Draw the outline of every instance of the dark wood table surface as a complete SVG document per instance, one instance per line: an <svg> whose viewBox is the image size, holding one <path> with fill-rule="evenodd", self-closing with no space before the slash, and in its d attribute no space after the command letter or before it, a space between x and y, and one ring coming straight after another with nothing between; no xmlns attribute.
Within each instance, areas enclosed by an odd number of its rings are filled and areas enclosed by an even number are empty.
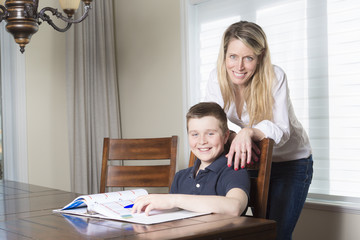
<svg viewBox="0 0 360 240"><path fill-rule="evenodd" d="M151 225L144 225L127 223L119 221L113 221L101 219L76 217L69 215L64 215L52 212L52 210L61 208L76 198L79 194L33 185L10 181L0 180L0 239L154 239L158 240L165 239L237 239L257 240L275 239L276 231L276 223L270 220L247 217L236 217L218 214L214 214Z"/></svg>

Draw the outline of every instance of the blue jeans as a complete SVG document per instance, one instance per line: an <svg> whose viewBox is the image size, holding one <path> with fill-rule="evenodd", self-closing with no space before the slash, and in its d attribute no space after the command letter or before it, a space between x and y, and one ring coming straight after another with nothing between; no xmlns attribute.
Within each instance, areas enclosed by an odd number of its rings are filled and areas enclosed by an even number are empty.
<svg viewBox="0 0 360 240"><path fill-rule="evenodd" d="M272 163L271 176L269 192L268 205L267 218L277 221L277 240L291 240L293 231L297 222L305 202L312 179L313 171L313 164L312 155L308 158L284 162L276 162Z"/></svg>

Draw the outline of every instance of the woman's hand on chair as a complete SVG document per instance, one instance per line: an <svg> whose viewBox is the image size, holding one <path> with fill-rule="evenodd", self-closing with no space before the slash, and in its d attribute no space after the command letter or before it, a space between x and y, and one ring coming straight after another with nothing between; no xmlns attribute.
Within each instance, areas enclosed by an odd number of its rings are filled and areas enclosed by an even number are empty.
<svg viewBox="0 0 360 240"><path fill-rule="evenodd" d="M251 164L251 161L258 161L259 157L260 151L256 144L253 142L254 132L252 128L242 128L239 132L233 139L228 153L226 156L228 159L228 164L229 168L233 163L235 171L239 169L239 166L244 169L246 164Z"/></svg>

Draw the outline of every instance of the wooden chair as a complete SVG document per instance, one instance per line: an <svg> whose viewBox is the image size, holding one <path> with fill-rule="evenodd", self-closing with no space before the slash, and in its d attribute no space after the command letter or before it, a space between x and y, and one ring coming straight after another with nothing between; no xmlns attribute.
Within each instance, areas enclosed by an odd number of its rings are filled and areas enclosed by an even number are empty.
<svg viewBox="0 0 360 240"><path fill-rule="evenodd" d="M107 186L108 187L167 187L170 189L172 181L174 177L176 168L177 146L178 137L176 136L165 138L156 138L134 139L114 139L104 138L103 153L100 189L100 193L104 193ZM160 160L167 160L171 164L163 165L154 165L144 164L147 166L117 166L109 165L109 162L115 160L133 160L139 163L137 160L149 161Z"/></svg>
<svg viewBox="0 0 360 240"><path fill-rule="evenodd" d="M272 157L272 153L274 141L268 138L266 138L258 143L258 145L261 151L260 157L260 161L256 162L252 165L247 165L246 167L247 169L258 170L258 176L254 177L251 177L251 183L250 198L249 207L251 207L253 212L253 216L259 218L266 218L267 205L269 188L271 168ZM193 166L196 159L196 157L191 151L189 162L189 167Z"/></svg>

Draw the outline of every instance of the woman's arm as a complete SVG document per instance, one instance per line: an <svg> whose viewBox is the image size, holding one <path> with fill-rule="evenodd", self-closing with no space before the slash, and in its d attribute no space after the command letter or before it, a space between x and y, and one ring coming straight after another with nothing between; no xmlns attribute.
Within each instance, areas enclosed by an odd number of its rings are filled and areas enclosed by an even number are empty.
<svg viewBox="0 0 360 240"><path fill-rule="evenodd" d="M240 166L245 168L245 162L250 163L252 156L253 158L252 150L258 153L253 142L259 141L266 137L274 140L277 147L280 147L288 141L290 137L290 127L289 112L290 100L288 94L288 90L286 74L279 68L275 67L275 72L277 79L277 83L273 90L274 103L273 112L273 120L264 120L256 124L250 128L244 128L237 134L232 143L228 155L227 154L229 167L234 163L234 169L236 169Z"/></svg>
<svg viewBox="0 0 360 240"><path fill-rule="evenodd" d="M187 210L191 211L200 212L209 212L227 214L231 215L238 216L244 211L248 203L248 197L246 193L242 189L238 188L232 188L225 196L203 195L175 194L152 194L145 196L140 197L136 199L135 203L132 210L133 213L139 213L144 210L147 216L151 210L156 209L171 209L176 207Z"/></svg>
<svg viewBox="0 0 360 240"><path fill-rule="evenodd" d="M286 74L280 67L274 66L275 73L277 78L277 84L274 86L273 91L274 102L273 111L273 120L263 120L252 127L262 131L265 135L265 137L273 139L277 147L281 147L289 140L290 136L290 120L289 113L292 109L291 101L289 96L289 92Z"/></svg>

